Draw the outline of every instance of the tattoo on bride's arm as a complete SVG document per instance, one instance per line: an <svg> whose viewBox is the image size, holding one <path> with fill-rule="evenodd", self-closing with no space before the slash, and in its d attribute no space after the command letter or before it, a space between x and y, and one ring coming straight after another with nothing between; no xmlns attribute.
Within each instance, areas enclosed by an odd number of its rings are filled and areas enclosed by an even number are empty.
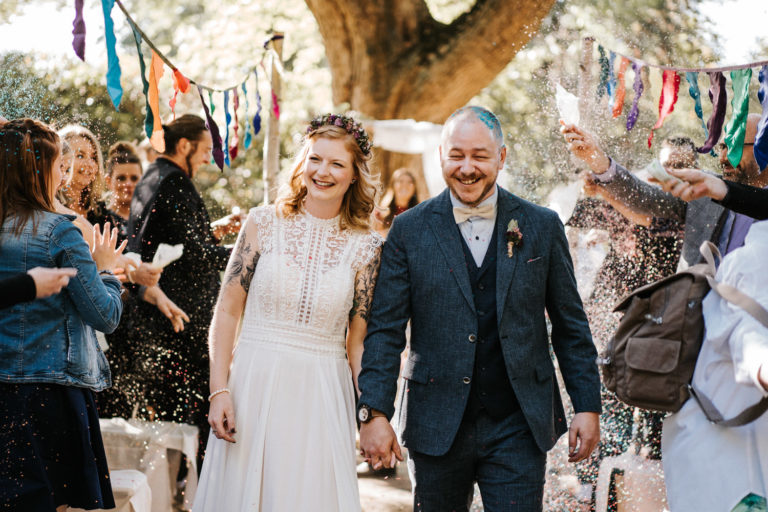
<svg viewBox="0 0 768 512"><path fill-rule="evenodd" d="M381 260L381 251L379 247L372 261L357 273L355 284L355 290L352 309L350 312L350 319L357 315L367 322L370 317L374 290L379 271Z"/></svg>
<svg viewBox="0 0 768 512"><path fill-rule="evenodd" d="M244 265L244 258L248 257L251 249L250 243L244 238L241 244L235 248L229 267L226 272L224 284L226 286L235 279L242 273Z"/></svg>
<svg viewBox="0 0 768 512"><path fill-rule="evenodd" d="M255 271L257 265L260 258L260 253L256 252L253 257L250 266L246 264L244 272L240 274L240 284L247 294L249 290Z"/></svg>

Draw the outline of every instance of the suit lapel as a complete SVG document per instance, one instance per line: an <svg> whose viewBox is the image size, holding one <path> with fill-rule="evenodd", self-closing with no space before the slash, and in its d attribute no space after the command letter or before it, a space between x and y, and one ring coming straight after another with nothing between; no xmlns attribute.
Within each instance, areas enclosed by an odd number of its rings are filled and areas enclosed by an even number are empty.
<svg viewBox="0 0 768 512"><path fill-rule="evenodd" d="M497 276L496 291L497 317L500 322L510 286L521 255L522 247L526 242L527 234L526 230L527 226L518 202L512 194L499 187L498 191L497 222L496 228L498 233L497 244ZM514 248L512 258L508 257L506 233L508 222L513 219L517 220L519 228L523 234L522 244Z"/></svg>
<svg viewBox="0 0 768 512"><path fill-rule="evenodd" d="M433 209L430 221L430 225L450 271L456 280L458 287L474 312L475 307L470 280L463 249L461 245L460 234L455 222L452 211L452 206L449 195L450 191L446 188L438 198Z"/></svg>

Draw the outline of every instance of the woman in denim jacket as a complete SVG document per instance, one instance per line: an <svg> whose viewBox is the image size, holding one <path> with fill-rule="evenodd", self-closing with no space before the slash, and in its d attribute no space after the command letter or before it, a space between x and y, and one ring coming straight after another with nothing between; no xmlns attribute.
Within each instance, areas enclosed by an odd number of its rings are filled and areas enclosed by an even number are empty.
<svg viewBox="0 0 768 512"><path fill-rule="evenodd" d="M60 142L55 132L42 123L28 119L0 122L0 280L36 267L72 267L78 272L60 294L7 308L0 314L0 509L21 510L30 512L64 510L69 506L89 509L114 507L93 393L110 386L110 374L106 358L99 348L93 329L111 333L117 325L121 316L120 283L111 271L123 248L115 249L116 231L102 235L96 228L92 252L72 222L74 217L55 213L53 196L60 179Z"/></svg>

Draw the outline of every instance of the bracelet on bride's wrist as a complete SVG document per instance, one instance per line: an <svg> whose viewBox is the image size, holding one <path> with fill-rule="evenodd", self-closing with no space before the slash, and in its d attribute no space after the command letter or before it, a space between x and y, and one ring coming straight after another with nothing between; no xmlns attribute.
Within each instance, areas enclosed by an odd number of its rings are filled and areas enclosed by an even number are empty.
<svg viewBox="0 0 768 512"><path fill-rule="evenodd" d="M213 392L209 395L208 400L209 402L215 397L220 394L225 393L230 393L230 389L228 388L222 388Z"/></svg>

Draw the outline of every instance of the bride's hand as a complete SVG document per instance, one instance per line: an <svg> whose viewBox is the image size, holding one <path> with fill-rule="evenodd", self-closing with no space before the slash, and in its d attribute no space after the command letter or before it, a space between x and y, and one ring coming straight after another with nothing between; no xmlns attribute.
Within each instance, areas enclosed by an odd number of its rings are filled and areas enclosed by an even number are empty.
<svg viewBox="0 0 768 512"><path fill-rule="evenodd" d="M235 444L234 434L236 433L235 425L234 406L229 392L224 392L216 395L211 401L208 418L208 422L214 435L218 438Z"/></svg>

